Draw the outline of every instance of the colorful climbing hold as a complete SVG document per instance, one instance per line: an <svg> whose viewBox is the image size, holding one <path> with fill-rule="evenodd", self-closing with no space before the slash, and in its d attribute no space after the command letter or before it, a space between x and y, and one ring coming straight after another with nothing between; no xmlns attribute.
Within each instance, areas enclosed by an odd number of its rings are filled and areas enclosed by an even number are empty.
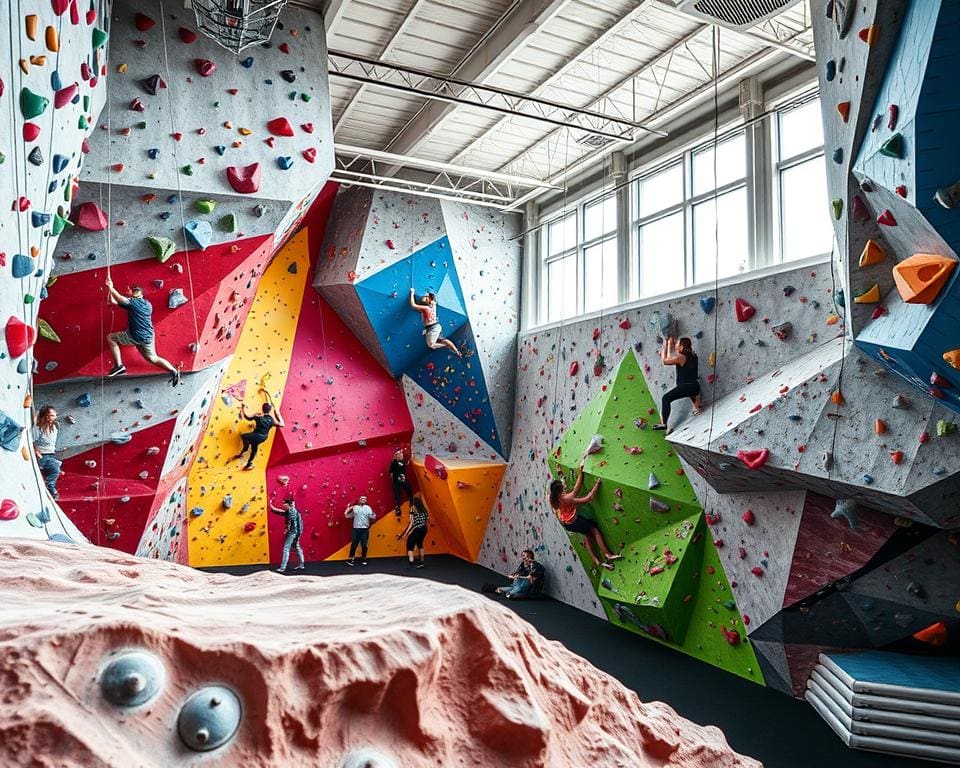
<svg viewBox="0 0 960 768"><path fill-rule="evenodd" d="M194 207L199 213L208 214L213 212L217 205L216 201L207 199L199 199L194 201Z"/></svg>
<svg viewBox="0 0 960 768"><path fill-rule="evenodd" d="M738 451L737 457L748 469L755 470L762 468L769 458L769 449L764 448L755 450L742 450Z"/></svg>
<svg viewBox="0 0 960 768"><path fill-rule="evenodd" d="M919 304L929 304L933 303L947 282L957 264L956 260L939 255L918 253L896 264L893 269L893 277L899 293L906 303Z"/></svg>
<svg viewBox="0 0 960 768"><path fill-rule="evenodd" d="M839 221L842 215L843 207L843 199L838 198L831 201L831 206L835 220Z"/></svg>
<svg viewBox="0 0 960 768"><path fill-rule="evenodd" d="M854 299L854 304L873 304L878 303L881 299L880 289L878 284L875 283L862 293L856 296Z"/></svg>
<svg viewBox="0 0 960 768"><path fill-rule="evenodd" d="M28 89L30 88L22 87L20 94L20 109L24 119L29 120L41 115L46 109L49 104L49 99Z"/></svg>
<svg viewBox="0 0 960 768"><path fill-rule="evenodd" d="M178 35L181 41L186 44L190 44L195 41L197 36L195 32L185 27L180 27L178 30Z"/></svg>
<svg viewBox="0 0 960 768"><path fill-rule="evenodd" d="M8 353L11 359L15 359L20 357L34 344L36 337L36 333L33 327L25 323L16 317L12 316L8 320L5 327L5 339Z"/></svg>
<svg viewBox="0 0 960 768"><path fill-rule="evenodd" d="M896 133L884 142L881 146L879 151L884 156L896 158L902 158L904 154L904 141L901 133Z"/></svg>
<svg viewBox="0 0 960 768"><path fill-rule="evenodd" d="M736 298L735 307L736 315L738 322L745 322L754 316L756 311L754 307L745 300L741 298Z"/></svg>
<svg viewBox="0 0 960 768"><path fill-rule="evenodd" d="M235 192L246 194L258 192L260 185L260 163L254 163L244 167L229 166L226 170L227 178L230 185Z"/></svg>
<svg viewBox="0 0 960 768"><path fill-rule="evenodd" d="M886 256L885 250L880 243L872 239L868 239L864 247L859 260L859 267L861 268L881 263L885 260Z"/></svg>
<svg viewBox="0 0 960 768"><path fill-rule="evenodd" d="M210 77L216 70L216 65L213 61L206 59L198 58L194 60L194 65L197 73L203 77Z"/></svg>
<svg viewBox="0 0 960 768"><path fill-rule="evenodd" d="M75 211L73 219L74 223L81 228L90 231L102 231L108 228L109 224L105 213L95 202L89 201L79 205Z"/></svg>
<svg viewBox="0 0 960 768"><path fill-rule="evenodd" d="M277 164L280 169L284 170L288 170L292 167L293 163L293 159L289 156L282 156L277 158Z"/></svg>
<svg viewBox="0 0 960 768"><path fill-rule="evenodd" d="M152 250L155 258L162 264L173 255L176 250L176 245L174 241L165 237L148 236L146 239Z"/></svg>
<svg viewBox="0 0 960 768"><path fill-rule="evenodd" d="M894 216L890 210L886 209L880 213L876 220L878 224L889 226L896 226L897 222Z"/></svg>
<svg viewBox="0 0 960 768"><path fill-rule="evenodd" d="M873 45L878 34L878 26L874 24L864 28L858 32L858 38L869 46Z"/></svg>
<svg viewBox="0 0 960 768"><path fill-rule="evenodd" d="M290 137L294 136L294 131L291 124L286 117L277 117L267 122L267 129L272 135L280 137Z"/></svg>
<svg viewBox="0 0 960 768"><path fill-rule="evenodd" d="M851 103L848 101L837 104L837 110L840 116L843 123L847 123L849 119Z"/></svg>

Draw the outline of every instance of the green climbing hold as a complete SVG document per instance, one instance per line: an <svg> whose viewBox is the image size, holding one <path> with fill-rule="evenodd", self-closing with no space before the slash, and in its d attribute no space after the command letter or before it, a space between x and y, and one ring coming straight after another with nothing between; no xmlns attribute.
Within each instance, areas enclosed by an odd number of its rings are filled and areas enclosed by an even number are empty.
<svg viewBox="0 0 960 768"><path fill-rule="evenodd" d="M90 112L90 99L89 95L84 95L82 103L83 103L83 112Z"/></svg>
<svg viewBox="0 0 960 768"><path fill-rule="evenodd" d="M78 119L78 129L82 130L86 130L88 128L88 124L84 114L81 114Z"/></svg>
<svg viewBox="0 0 960 768"><path fill-rule="evenodd" d="M28 293L24 295L23 300L24 304L28 305L34 303L35 299L35 297L31 294Z"/></svg>
<svg viewBox="0 0 960 768"><path fill-rule="evenodd" d="M109 37L108 33L98 28L94 28L92 35L92 46L95 51L106 43Z"/></svg>
<svg viewBox="0 0 960 768"><path fill-rule="evenodd" d="M902 158L904 153L904 142L901 133L896 133L881 145L879 152L884 156L896 158Z"/></svg>
<svg viewBox="0 0 960 768"><path fill-rule="evenodd" d="M163 263L172 256L176 249L175 242L165 237L160 237L148 236L147 240L153 252L156 259L161 263Z"/></svg>
<svg viewBox="0 0 960 768"><path fill-rule="evenodd" d="M55 343L60 343L61 339L49 324L48 322L41 318L42 319L38 319L38 332L41 337Z"/></svg>
<svg viewBox="0 0 960 768"><path fill-rule="evenodd" d="M2 152L0 152L0 164L3 164L5 161L5 154Z"/></svg>
<svg viewBox="0 0 960 768"><path fill-rule="evenodd" d="M49 104L49 99L33 92L29 88L23 87L20 93L20 108L23 115L24 119L29 120L41 115L46 109Z"/></svg>
<svg viewBox="0 0 960 768"><path fill-rule="evenodd" d="M236 218L235 214L231 213L220 218L218 224L220 230L228 233L232 233L236 232L237 226Z"/></svg>
<svg viewBox="0 0 960 768"><path fill-rule="evenodd" d="M54 214L54 217L52 227L52 235L57 236L63 232L63 230L69 227L73 228L73 224L70 220L63 217L58 214Z"/></svg>
<svg viewBox="0 0 960 768"><path fill-rule="evenodd" d="M304 93L300 93L300 97L303 102L307 102L311 101L312 97L310 94Z"/></svg>
<svg viewBox="0 0 960 768"><path fill-rule="evenodd" d="M140 121L133 126L138 129L143 130L147 128L147 123L144 121Z"/></svg>
<svg viewBox="0 0 960 768"><path fill-rule="evenodd" d="M193 175L193 169L191 164L188 164L182 167L181 171L184 175L191 176Z"/></svg>
<svg viewBox="0 0 960 768"><path fill-rule="evenodd" d="M217 204L216 201L205 199L199 199L194 202L194 207L198 212L206 214L212 213Z"/></svg>
<svg viewBox="0 0 960 768"><path fill-rule="evenodd" d="M832 209L835 220L839 221L842 215L843 209L843 200L838 198L833 200L831 204Z"/></svg>
<svg viewBox="0 0 960 768"><path fill-rule="evenodd" d="M296 99L297 93L296 91L291 91L288 95L288 97L291 101Z"/></svg>
<svg viewBox="0 0 960 768"><path fill-rule="evenodd" d="M29 513L25 516L27 521L33 528L42 528L43 524L39 517L34 513Z"/></svg>
<svg viewBox="0 0 960 768"><path fill-rule="evenodd" d="M937 421L936 430L937 437L945 437L957 432L958 427L957 422L944 419L941 419Z"/></svg>

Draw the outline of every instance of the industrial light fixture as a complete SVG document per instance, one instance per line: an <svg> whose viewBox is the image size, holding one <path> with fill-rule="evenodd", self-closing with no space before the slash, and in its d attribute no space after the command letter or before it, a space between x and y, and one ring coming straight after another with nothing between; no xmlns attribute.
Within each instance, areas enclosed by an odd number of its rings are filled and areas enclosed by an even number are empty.
<svg viewBox="0 0 960 768"><path fill-rule="evenodd" d="M289 0L192 0L192 5L195 12L198 28L221 46L235 53L239 53L249 46L269 41L281 11Z"/></svg>

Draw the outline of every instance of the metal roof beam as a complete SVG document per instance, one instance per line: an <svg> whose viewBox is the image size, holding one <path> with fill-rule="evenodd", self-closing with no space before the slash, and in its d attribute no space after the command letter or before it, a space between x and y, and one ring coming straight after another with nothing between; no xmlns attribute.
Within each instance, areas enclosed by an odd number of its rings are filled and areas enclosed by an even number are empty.
<svg viewBox="0 0 960 768"><path fill-rule="evenodd" d="M323 14L325 32L328 43L334 34L334 29L340 21L350 0L325 0Z"/></svg>

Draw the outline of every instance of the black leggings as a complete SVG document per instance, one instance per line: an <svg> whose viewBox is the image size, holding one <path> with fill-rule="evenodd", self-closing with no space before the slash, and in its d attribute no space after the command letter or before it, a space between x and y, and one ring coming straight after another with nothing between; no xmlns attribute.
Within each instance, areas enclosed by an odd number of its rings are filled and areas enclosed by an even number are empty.
<svg viewBox="0 0 960 768"><path fill-rule="evenodd" d="M401 482L393 478L392 485L393 494L395 499L396 509L399 510L404 500L403 494L406 494L406 500L412 502L413 494L409 481L405 480Z"/></svg>
<svg viewBox="0 0 960 768"><path fill-rule="evenodd" d="M258 449L261 443L265 442L266 438L262 437L253 433L245 433L240 435L243 443L243 449L241 452L241 456L249 448L251 452L247 463L252 463L256 457Z"/></svg>
<svg viewBox="0 0 960 768"><path fill-rule="evenodd" d="M693 399L700 394L700 386L698 382L679 384L664 394L662 398L661 419L663 424L667 424L670 416L672 403L675 401L687 398Z"/></svg>
<svg viewBox="0 0 960 768"><path fill-rule="evenodd" d="M367 556L369 539L369 528L353 528L352 533L352 537L350 551L350 560L354 559L358 546L361 550L362 559L366 560Z"/></svg>
<svg viewBox="0 0 960 768"><path fill-rule="evenodd" d="M414 548L417 548L423 550L424 541L428 530L426 526L421 526L412 530L409 534L406 541L406 548L408 552L412 552Z"/></svg>

